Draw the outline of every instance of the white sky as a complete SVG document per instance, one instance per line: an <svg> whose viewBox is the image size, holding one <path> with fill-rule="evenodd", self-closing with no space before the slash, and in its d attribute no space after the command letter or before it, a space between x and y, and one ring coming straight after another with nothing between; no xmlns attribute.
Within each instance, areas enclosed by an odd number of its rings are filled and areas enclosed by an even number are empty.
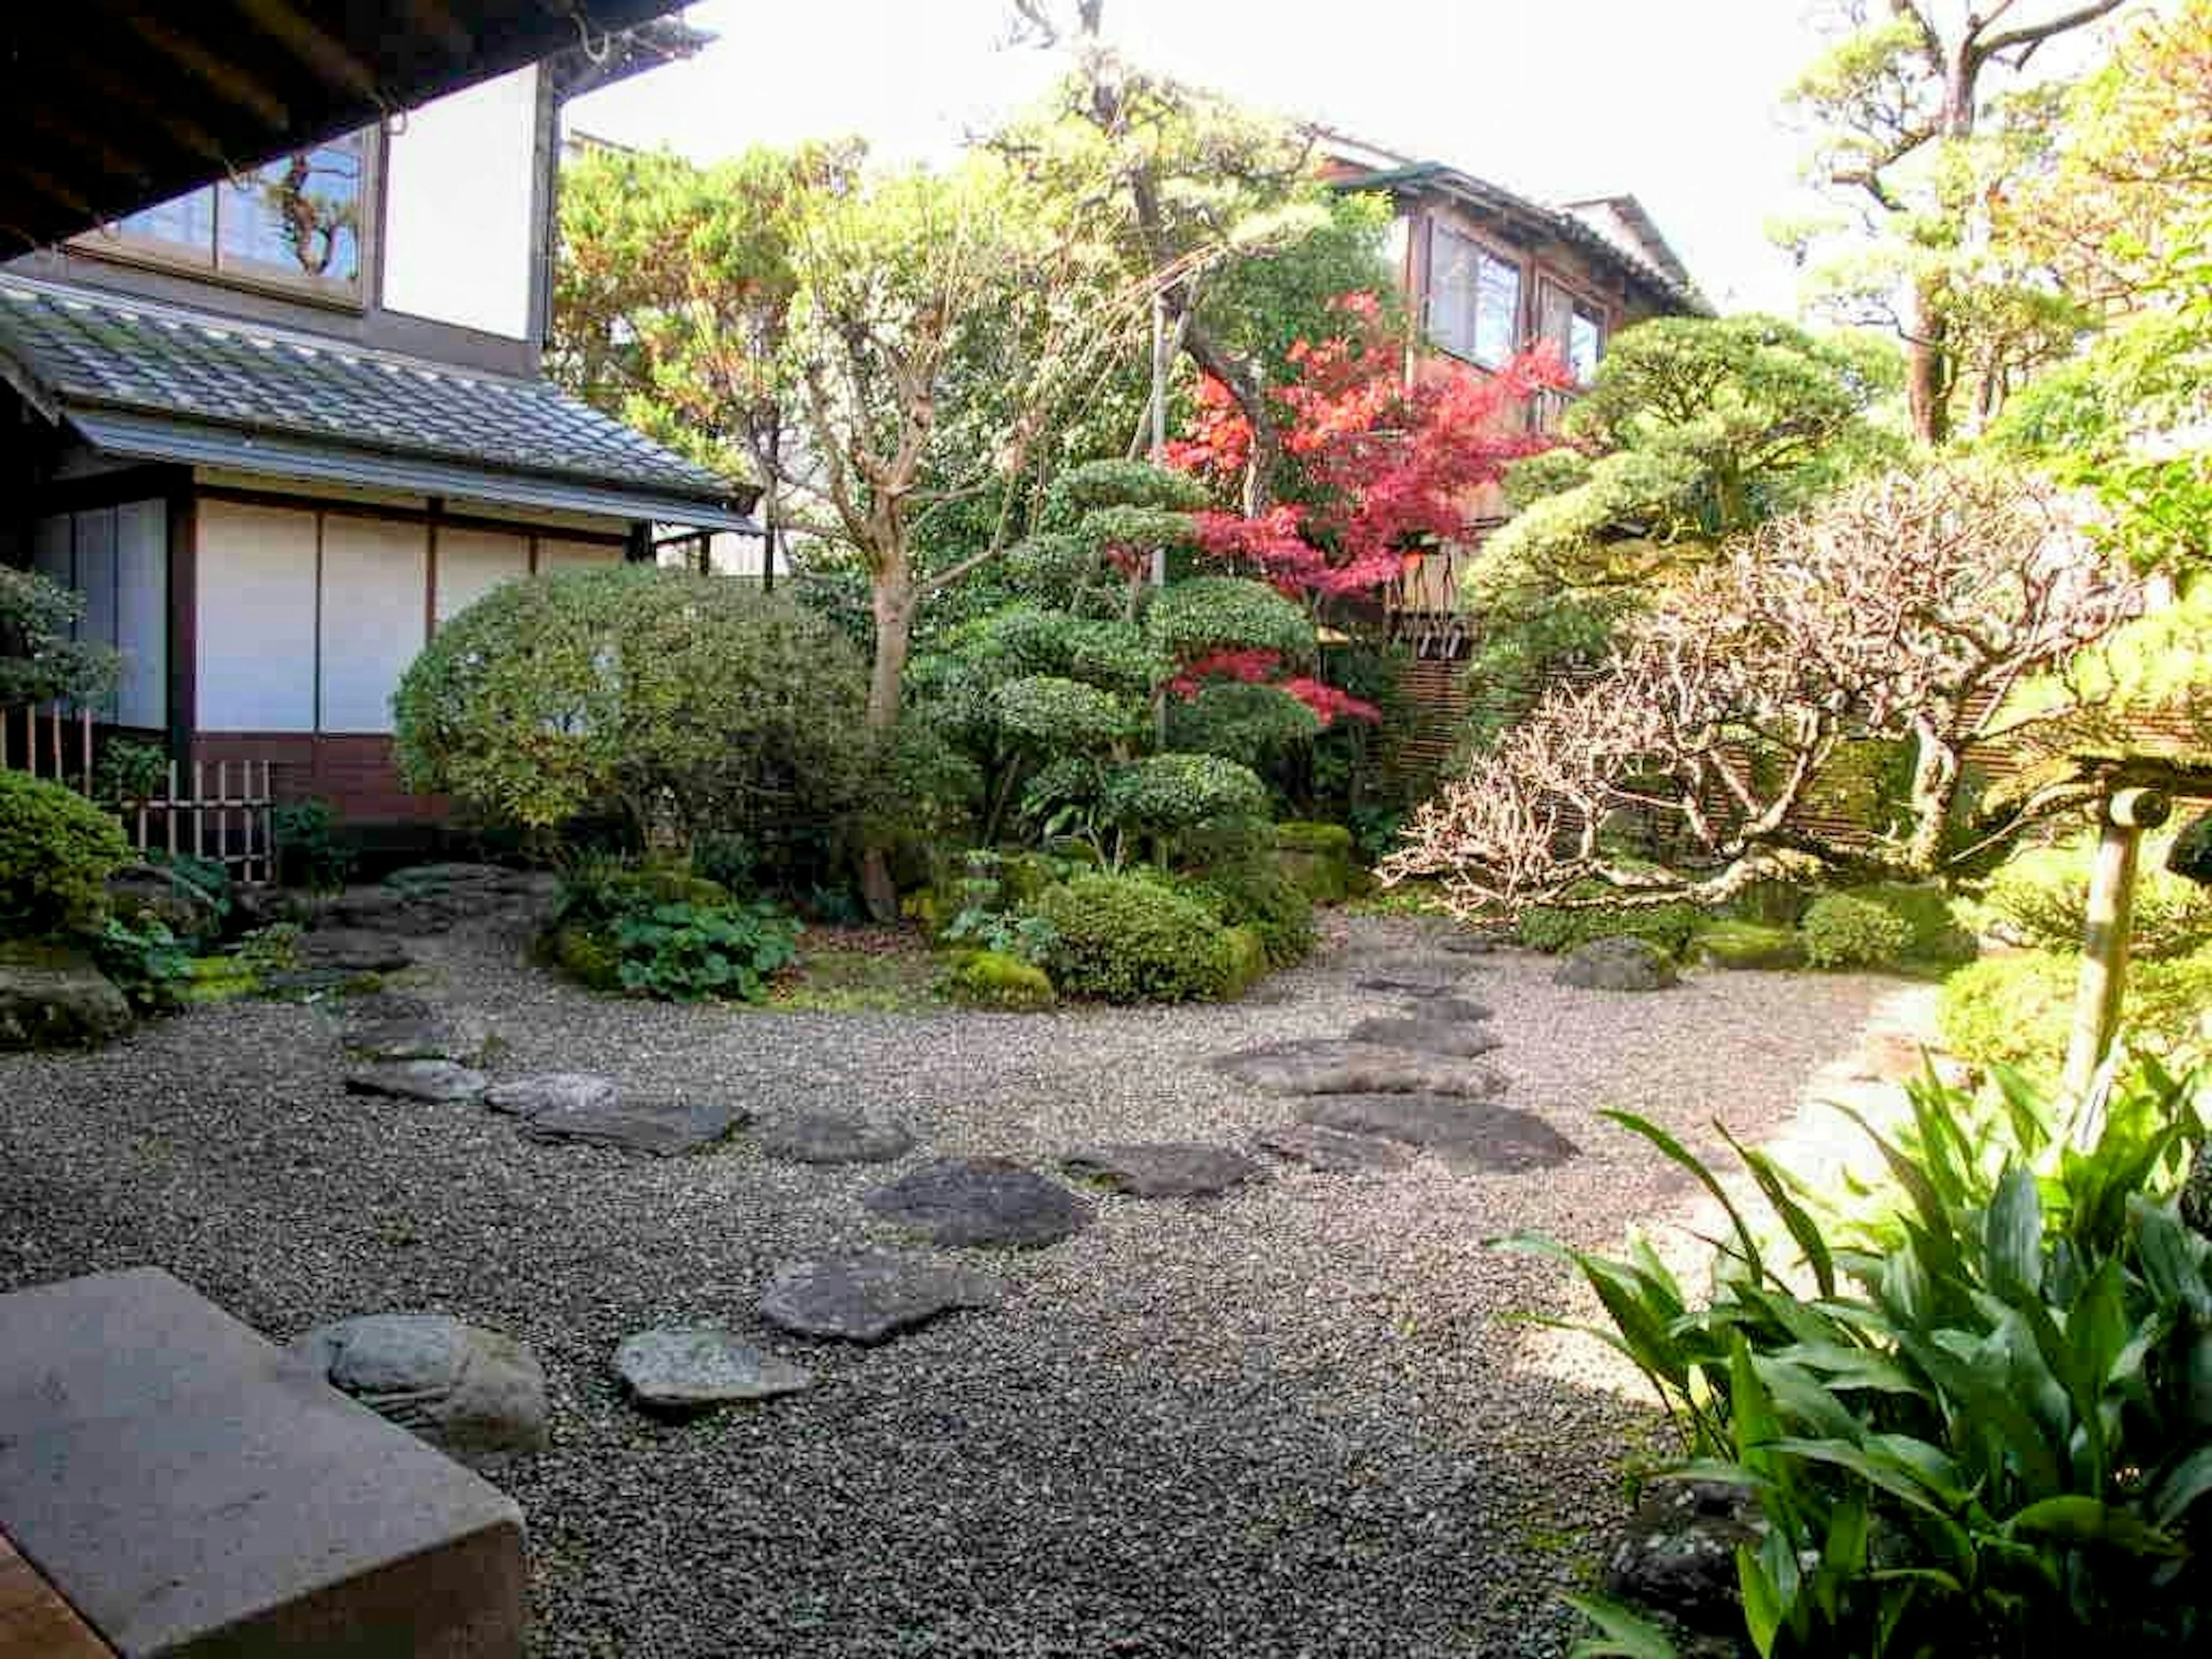
<svg viewBox="0 0 2212 1659"><path fill-rule="evenodd" d="M1260 106L1325 122L1378 145L1447 164L1547 200L1632 191L1722 307L1795 310L1796 275L1762 234L1766 219L1790 212L1801 143L1781 123L1778 94L1819 46L1802 21L1804 0L1105 0L1106 30L1137 60ZM720 38L695 60L664 67L572 104L571 128L629 144L668 145L702 161L760 143L858 131L889 159L933 159L1034 96L1057 68L1048 53L1002 46L1009 9L1000 0L696 0L684 16Z"/></svg>

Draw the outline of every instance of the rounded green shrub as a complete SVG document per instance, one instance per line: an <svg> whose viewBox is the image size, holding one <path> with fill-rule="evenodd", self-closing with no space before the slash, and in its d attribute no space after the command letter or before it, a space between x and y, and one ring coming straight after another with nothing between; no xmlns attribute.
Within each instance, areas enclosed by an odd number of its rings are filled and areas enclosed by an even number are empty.
<svg viewBox="0 0 2212 1659"><path fill-rule="evenodd" d="M1312 902L1337 902L1351 895L1358 867L1352 831L1345 825L1330 823L1289 822L1273 827L1278 862L1286 877L1297 884Z"/></svg>
<svg viewBox="0 0 2212 1659"><path fill-rule="evenodd" d="M1807 961L1814 968L1892 967L1906 955L1914 939L1911 924L1881 903L1844 894L1826 894L1816 899L1807 911L1799 928Z"/></svg>
<svg viewBox="0 0 2212 1659"><path fill-rule="evenodd" d="M1995 872L1982 890L1981 900L1992 927L2016 943L2053 951L2080 950L2083 939L2094 844L2086 840L2021 850ZM2155 842L2144 847L2134 895L2131 949L2139 957L2162 958L2189 954L2212 944L2212 892L2170 871L2171 853Z"/></svg>
<svg viewBox="0 0 2212 1659"><path fill-rule="evenodd" d="M1731 919L1711 921L1701 927L1689 945L1690 959L1702 965L1732 969L1788 969L1805 965L1804 944L1790 928L1752 921Z"/></svg>
<svg viewBox="0 0 2212 1659"><path fill-rule="evenodd" d="M1188 657L1218 650L1268 650L1295 658L1312 650L1315 640L1314 626L1303 609L1265 583L1243 578L1206 575L1175 582L1158 592L1145 617L1145 631L1155 647L1176 657Z"/></svg>
<svg viewBox="0 0 2212 1659"><path fill-rule="evenodd" d="M1012 1011L1031 1011L1051 1007L1056 1000L1053 983L1044 970L1016 957L988 950L963 954L942 981L945 993L954 1000L969 1006Z"/></svg>
<svg viewBox="0 0 2212 1659"><path fill-rule="evenodd" d="M453 795L491 823L548 830L588 813L620 812L641 832L666 811L690 830L822 821L851 810L865 781L865 674L855 648L829 623L778 595L720 578L642 566L569 570L503 584L445 623L403 678L395 697L397 757L410 788Z"/></svg>
<svg viewBox="0 0 2212 1659"><path fill-rule="evenodd" d="M1203 686L1189 697L1170 696L1167 705L1167 747L1210 754L1256 768L1316 738L1322 728L1310 707L1276 686L1218 681Z"/></svg>
<svg viewBox="0 0 2212 1659"><path fill-rule="evenodd" d="M66 787L13 771L0 771L0 934L35 937L69 929L96 929L106 909L106 882L111 874L131 859L131 849L114 816Z"/></svg>
<svg viewBox="0 0 2212 1659"><path fill-rule="evenodd" d="M1992 957L1960 969L1946 979L1937 999L1937 1026L1947 1050L1972 1064L2004 1064L2042 1082L2057 1079L2063 1068L2081 967L2079 954L2039 950ZM2187 1060L2203 1054L2208 1012L2212 1012L2212 951L2185 957L2134 963L2126 976L2121 1018L2130 1048L2138 1053Z"/></svg>
<svg viewBox="0 0 2212 1659"><path fill-rule="evenodd" d="M1225 926L1250 930L1261 944L1267 966L1278 968L1296 965L1311 951L1315 938L1312 902L1302 885L1273 862L1260 858L1230 860L1208 869L1190 894L1214 910Z"/></svg>
<svg viewBox="0 0 2212 1659"><path fill-rule="evenodd" d="M1097 752L1133 734L1138 723L1137 711L1121 699L1080 681L1051 676L1028 676L1005 683L993 693L993 703L1001 730L1011 739L1050 754Z"/></svg>
<svg viewBox="0 0 2212 1659"><path fill-rule="evenodd" d="M1548 953L1561 953L1601 938L1625 937L1642 939L1677 957L1682 955L1704 918L1694 907L1682 903L1661 903L1644 906L1601 905L1531 905L1522 911L1516 922L1516 939L1523 947Z"/></svg>
<svg viewBox="0 0 2212 1659"><path fill-rule="evenodd" d="M1169 753L1148 757L1114 770L1107 776L1100 795L1101 809L1108 820L1129 833L1171 835L1208 823L1265 818L1268 803L1266 787L1249 768L1209 755Z"/></svg>
<svg viewBox="0 0 2212 1659"><path fill-rule="evenodd" d="M1845 890L1844 896L1881 907L1902 921L1909 931L1908 943L1900 956L1905 959L1930 964L1952 965L1973 960L1979 950L1973 931L1962 923L1949 896L1936 885L1887 882L1869 884Z"/></svg>
<svg viewBox="0 0 2212 1659"><path fill-rule="evenodd" d="M1222 924L1201 904L1160 883L1132 875L1100 873L1081 876L1045 891L1035 908L1059 934L1052 962L1052 978L1065 994L1115 1002L1176 1001L1218 999L1234 988L1237 952Z"/></svg>

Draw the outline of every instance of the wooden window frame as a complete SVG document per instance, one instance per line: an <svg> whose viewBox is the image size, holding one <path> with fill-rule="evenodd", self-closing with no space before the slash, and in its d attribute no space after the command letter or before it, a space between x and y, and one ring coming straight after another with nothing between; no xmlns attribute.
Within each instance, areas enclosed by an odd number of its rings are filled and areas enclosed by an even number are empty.
<svg viewBox="0 0 2212 1659"><path fill-rule="evenodd" d="M1530 289L1528 263L1465 228L1431 215L1428 222L1422 313L1422 334L1426 345L1453 358L1485 370L1497 371L1511 360L1515 349L1510 343L1502 355L1493 360L1481 355L1479 344L1480 328L1480 264L1477 264L1470 290L1469 337L1464 345L1437 337L1432 324L1439 265L1438 246L1440 237L1453 236L1473 249L1479 261L1486 260L1512 271L1516 289L1511 318L1508 319L1508 342L1522 338Z"/></svg>

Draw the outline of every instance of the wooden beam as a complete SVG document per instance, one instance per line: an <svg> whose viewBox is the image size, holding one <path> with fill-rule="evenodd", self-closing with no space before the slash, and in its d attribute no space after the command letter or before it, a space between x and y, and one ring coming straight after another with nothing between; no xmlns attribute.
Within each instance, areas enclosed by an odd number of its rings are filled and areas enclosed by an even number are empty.
<svg viewBox="0 0 2212 1659"><path fill-rule="evenodd" d="M324 82L334 82L362 100L375 104L382 100L374 74L343 43L298 12L285 0L234 0L234 3L258 26L262 33L283 46L299 64Z"/></svg>
<svg viewBox="0 0 2212 1659"><path fill-rule="evenodd" d="M289 130L292 125L289 109L279 98L231 63L210 52L194 40L179 34L153 17L139 15L131 23L139 40L211 88L227 101L251 112L268 127L281 133Z"/></svg>

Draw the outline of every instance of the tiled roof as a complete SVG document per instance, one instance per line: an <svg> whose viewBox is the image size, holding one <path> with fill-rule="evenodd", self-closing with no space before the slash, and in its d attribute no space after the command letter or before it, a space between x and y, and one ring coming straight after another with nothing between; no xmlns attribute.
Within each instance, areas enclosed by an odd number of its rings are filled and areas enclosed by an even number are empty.
<svg viewBox="0 0 2212 1659"><path fill-rule="evenodd" d="M126 410L383 453L461 461L496 471L543 475L708 501L726 501L733 486L545 383L496 376L173 307L10 277L0 279L0 350L62 414L80 409Z"/></svg>

